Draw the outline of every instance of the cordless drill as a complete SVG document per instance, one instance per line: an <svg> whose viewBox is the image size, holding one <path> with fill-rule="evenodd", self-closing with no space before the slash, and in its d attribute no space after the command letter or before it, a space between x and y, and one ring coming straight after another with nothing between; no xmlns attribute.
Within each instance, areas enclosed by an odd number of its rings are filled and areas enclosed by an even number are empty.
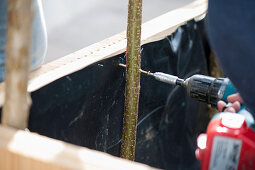
<svg viewBox="0 0 255 170"><path fill-rule="evenodd" d="M147 75L154 77L156 80L167 83L168 84L181 86L185 88L187 92L190 97L202 102L204 102L213 106L214 107L216 107L219 100L222 100L227 102L227 97L231 94L237 93L236 92L236 90L228 78L216 78L208 76L202 75L197 74L190 77L185 80L172 75L160 72L151 73L140 69L140 72ZM119 64L119 66L125 67L127 66L123 64Z"/></svg>
<svg viewBox="0 0 255 170"><path fill-rule="evenodd" d="M213 117L208 126L206 134L200 134L197 140L197 145L196 156L201 162L201 170L232 170L255 169L255 131L254 120L251 114L242 106L238 114L228 113L218 113ZM147 72L146 74L152 76L157 80L173 85L179 85L185 87L189 96L199 101L204 102L213 106L216 107L219 100L227 101L227 97L232 94L236 93L236 90L228 78L218 78L202 75L194 75L184 80L172 75L159 72L153 73Z"/></svg>
<svg viewBox="0 0 255 170"><path fill-rule="evenodd" d="M190 77L185 80L179 78L175 76L159 72L153 73L148 72L147 74L154 77L156 80L164 82L173 85L179 85L185 88L187 92L190 97L202 102L204 102L213 106L214 107L216 107L219 100L227 101L227 99L228 95L236 93L236 90L228 78L216 78L208 76L202 75L197 74Z"/></svg>
<svg viewBox="0 0 255 170"><path fill-rule="evenodd" d="M227 113L218 113L213 117L208 126L206 134L200 134L197 140L197 146L196 155L197 159L201 161L201 170L240 170L255 169L255 129L253 116L242 106L238 113L239 114ZM153 77L157 80L163 82L173 85L178 85L184 87L190 97L202 102L209 104L216 107L219 100L227 101L228 96L237 92L230 80L227 78L218 78L202 75L194 75L184 80L172 75L160 72L153 73L140 70L143 73ZM119 65L125 67L125 65L121 64Z"/></svg>

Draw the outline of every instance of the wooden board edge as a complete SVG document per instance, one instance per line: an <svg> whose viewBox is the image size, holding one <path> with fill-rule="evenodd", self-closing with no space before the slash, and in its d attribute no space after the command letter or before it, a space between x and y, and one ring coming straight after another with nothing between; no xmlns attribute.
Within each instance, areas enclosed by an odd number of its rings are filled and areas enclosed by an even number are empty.
<svg viewBox="0 0 255 170"><path fill-rule="evenodd" d="M30 73L30 78L28 87L28 91L31 92L36 90L60 78L72 73L80 70L98 61L120 54L124 52L126 48L126 34L127 33L123 32L118 34L73 53L44 65L35 71ZM142 27L142 32L141 43L144 44L162 39L171 34L180 26L186 23L187 21L198 18L205 14L207 10L207 5L208 0L197 0L192 3L185 6L169 12L143 24ZM0 83L0 106L3 105L4 99L4 83Z"/></svg>
<svg viewBox="0 0 255 170"><path fill-rule="evenodd" d="M40 169L54 170L71 169L84 169L88 170L93 169L103 170L110 169L112 170L127 169L147 170L156 169L140 163L139 163L126 160L116 157L110 155L106 153L101 152L77 146L53 139L33 133L20 130L16 130L11 128L0 126L0 169L16 170L23 169L29 170Z"/></svg>

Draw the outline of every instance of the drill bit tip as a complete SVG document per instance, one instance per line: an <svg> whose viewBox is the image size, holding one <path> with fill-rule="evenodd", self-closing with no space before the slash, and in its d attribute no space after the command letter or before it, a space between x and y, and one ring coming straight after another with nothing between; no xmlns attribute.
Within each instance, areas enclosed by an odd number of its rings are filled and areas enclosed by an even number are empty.
<svg viewBox="0 0 255 170"><path fill-rule="evenodd" d="M119 66L124 67L126 67L126 65L121 63L119 63Z"/></svg>
<svg viewBox="0 0 255 170"><path fill-rule="evenodd" d="M147 75L151 75L153 74L149 72L151 71L145 71L141 69L139 69L140 72ZM127 68L126 67L126 65L121 63L119 63L119 66Z"/></svg>

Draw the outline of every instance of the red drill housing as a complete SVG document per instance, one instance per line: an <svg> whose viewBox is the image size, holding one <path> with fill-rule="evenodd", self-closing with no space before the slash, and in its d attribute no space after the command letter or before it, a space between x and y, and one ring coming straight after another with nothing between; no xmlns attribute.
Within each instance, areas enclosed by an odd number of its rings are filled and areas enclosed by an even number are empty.
<svg viewBox="0 0 255 170"><path fill-rule="evenodd" d="M243 115L231 113L221 113L208 123L207 134L202 134L198 137L197 142L198 147L196 151L196 155L197 159L201 161L201 170L248 170L255 169L255 131L249 126L248 126Z"/></svg>

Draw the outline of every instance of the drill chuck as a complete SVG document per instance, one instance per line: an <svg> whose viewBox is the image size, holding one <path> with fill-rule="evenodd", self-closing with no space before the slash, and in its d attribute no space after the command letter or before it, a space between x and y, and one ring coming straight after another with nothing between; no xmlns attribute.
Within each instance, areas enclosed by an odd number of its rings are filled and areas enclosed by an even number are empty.
<svg viewBox="0 0 255 170"><path fill-rule="evenodd" d="M185 80L184 85L185 86L190 97L191 97L199 101L204 102L210 104L215 107L217 106L217 103L218 101L223 99L224 93L229 82L229 79L227 78L216 78L208 76L200 75L193 75L193 76Z"/></svg>

